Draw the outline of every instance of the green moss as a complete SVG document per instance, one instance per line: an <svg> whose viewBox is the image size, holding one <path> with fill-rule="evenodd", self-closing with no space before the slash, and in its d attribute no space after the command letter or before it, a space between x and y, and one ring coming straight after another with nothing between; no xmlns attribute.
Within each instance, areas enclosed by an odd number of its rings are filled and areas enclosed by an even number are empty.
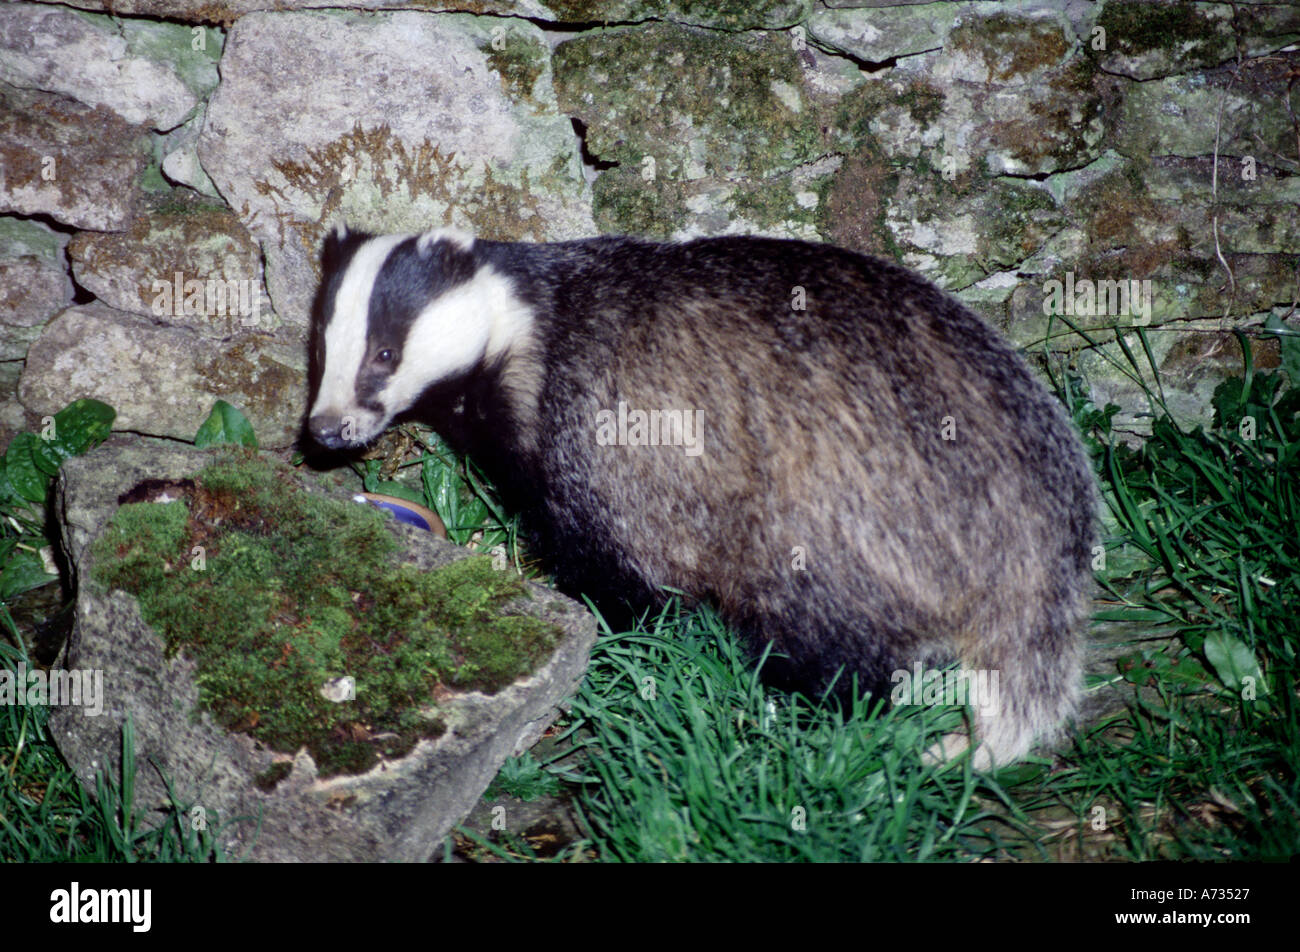
<svg viewBox="0 0 1300 952"><path fill-rule="evenodd" d="M549 50L534 37L524 36L508 30L495 45L492 41L480 48L492 69L499 74L506 90L514 99L535 103L533 96L533 88L539 77L545 72L549 58Z"/></svg>
<svg viewBox="0 0 1300 952"><path fill-rule="evenodd" d="M982 203L981 227L977 242L980 257L990 268L1006 268L1015 266L1036 252L1050 233L1057 231L1064 225L1064 219L1051 195L1045 190L1015 179L1002 179L991 182Z"/></svg>
<svg viewBox="0 0 1300 952"><path fill-rule="evenodd" d="M908 108L909 113L923 128L932 125L941 116L945 103L945 95L941 90L923 82L915 82L909 85L904 95L900 98L900 102Z"/></svg>
<svg viewBox="0 0 1300 952"><path fill-rule="evenodd" d="M164 145L162 137L154 136L149 146L150 152L150 161L142 168L138 178L138 184L141 191L147 196L152 196L169 192L173 187L162 174L163 149Z"/></svg>
<svg viewBox="0 0 1300 952"><path fill-rule="evenodd" d="M188 509L181 501L146 506L122 506L113 523L113 533L104 537L101 546L115 558L120 573L140 579L143 586L155 585L172 572L185 554L184 543L187 538Z"/></svg>
<svg viewBox="0 0 1300 952"><path fill-rule="evenodd" d="M732 37L663 23L638 28L596 32L559 44L554 55L556 92L562 111L580 113L589 128L588 148L603 159L632 162L648 152L662 154L667 146L680 146L684 136L717 137L720 153L704 156L706 170L715 175L730 161L760 176L815 157L822 152L818 124L803 94L803 78L797 57L785 42L752 37ZM776 90L787 90L785 100Z"/></svg>
<svg viewBox="0 0 1300 952"><path fill-rule="evenodd" d="M223 30L205 27L200 35L192 25L129 19L116 24L125 39L129 53L170 67L187 87L200 99L205 99L219 83L218 66L226 37ZM195 50L196 43L201 43L203 48Z"/></svg>
<svg viewBox="0 0 1300 952"><path fill-rule="evenodd" d="M730 30L741 30L761 27L778 28L791 26L805 19L813 5L807 0L542 0L543 6L554 14L556 19L567 23L630 22L652 20L678 21Z"/></svg>
<svg viewBox="0 0 1300 952"><path fill-rule="evenodd" d="M7 257L18 257L28 255L40 257L50 264L62 267L62 239L58 233L37 222L6 216L0 216L0 255Z"/></svg>
<svg viewBox="0 0 1300 952"><path fill-rule="evenodd" d="M598 229L607 233L631 233L651 238L666 239L672 235L685 216L686 189L679 180L661 175L648 182L641 179L639 165L625 166L604 171L593 185L593 216Z"/></svg>
<svg viewBox="0 0 1300 952"><path fill-rule="evenodd" d="M1158 50L1167 52L1173 62L1183 62L1195 66L1213 66L1231 51L1231 37L1228 31L1221 32L1216 21L1191 2L1153 3L1148 0L1112 1L1105 4L1096 23L1105 29L1108 47L1122 54L1135 56Z"/></svg>
<svg viewBox="0 0 1300 952"><path fill-rule="evenodd" d="M1022 124L1024 135L1018 139L1013 135L1010 142L1020 147L1011 151L1032 167L1041 167L1043 156L1051 160L1046 164L1051 170L1080 166L1099 157L1104 136L1103 102L1096 88L1096 67L1088 60L1077 57L1045 80L1053 92L1041 100L1029 103L1032 118Z"/></svg>
<svg viewBox="0 0 1300 952"><path fill-rule="evenodd" d="M138 599L144 619L165 638L170 653L183 651L197 662L201 704L227 729L246 732L276 750L290 753L306 745L323 775L366 770L380 758L406 754L421 737L437 736L443 728L430 709L438 686L495 691L526 674L552 651L560 632L532 617L500 614L502 606L527 594L518 576L494 569L488 556L461 560L429 573L391 561L399 546L380 510L303 491L292 471L245 451L230 449L193 479L173 486L177 501L123 504L95 545L93 577L102 585L127 591ZM323 685L345 676L355 679L355 701L333 702L321 695Z"/></svg>
<svg viewBox="0 0 1300 952"><path fill-rule="evenodd" d="M201 218L204 230L209 231L219 227L226 232L239 222L225 205L208 198L196 195L189 190L169 186L165 193L146 196L147 209L150 217L174 217ZM150 229L148 221L133 225L132 234L147 234Z"/></svg>
<svg viewBox="0 0 1300 952"><path fill-rule="evenodd" d="M876 142L870 127L874 121L891 122L892 116L904 110L923 131L939 119L943 112L946 100L944 92L924 79L914 79L901 86L884 83L867 83L845 94L835 108L833 125L842 137L847 148L853 148L863 143ZM898 159L898 164L908 164L906 159Z"/></svg>
<svg viewBox="0 0 1300 952"><path fill-rule="evenodd" d="M651 24L636 28L588 32L559 45L554 52L554 82L560 111L580 118L587 128L586 145L593 156L619 166L602 173L594 189L594 216L601 229L667 235L700 211L687 205L692 198L713 205L714 194L755 182L759 188L828 154L817 106L807 91L798 58L785 37L726 34L668 24ZM749 197L752 205L782 205L786 197Z"/></svg>
<svg viewBox="0 0 1300 952"><path fill-rule="evenodd" d="M987 17L972 18L953 29L947 44L958 49L963 49L981 57L992 78L1005 81L1019 75L1028 75L1037 69L1054 66L1064 58L1069 49L1059 23L1005 14L995 14Z"/></svg>
<svg viewBox="0 0 1300 952"><path fill-rule="evenodd" d="M742 186L730 197L729 207L734 214L764 229L779 228L788 231L806 230L814 233L825 218L822 208L827 202L834 179L831 174L796 183L790 175L756 186L750 185Z"/></svg>

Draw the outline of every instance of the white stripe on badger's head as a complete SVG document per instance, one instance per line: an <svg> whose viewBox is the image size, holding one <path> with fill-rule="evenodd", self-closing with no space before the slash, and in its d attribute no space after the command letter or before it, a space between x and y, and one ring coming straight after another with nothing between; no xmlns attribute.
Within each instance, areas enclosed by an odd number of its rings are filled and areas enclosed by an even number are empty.
<svg viewBox="0 0 1300 952"><path fill-rule="evenodd" d="M320 385L309 419L309 429L319 443L334 448L365 443L378 436L394 416L412 407L431 385L470 371L502 353L531 328L531 311L514 293L510 282L473 254L474 236L449 230L438 230L418 236L402 235L366 239L354 252L324 309L323 321Z"/></svg>
<svg viewBox="0 0 1300 952"><path fill-rule="evenodd" d="M312 421L337 420L342 430L338 436L344 443L361 424L363 415L357 405L356 382L367 356L370 303L378 275L393 248L408 236L397 235L372 238L361 245L348 263L335 292L320 337L324 345L318 356L323 362L317 395L309 416ZM316 434L313 424L313 433L320 440L326 433Z"/></svg>
<svg viewBox="0 0 1300 952"><path fill-rule="evenodd" d="M430 385L467 371L502 354L530 331L532 324L532 309L516 296L510 282L488 264L477 267L473 277L434 298L418 315L408 329L403 359L380 395L380 402L398 412L413 405Z"/></svg>

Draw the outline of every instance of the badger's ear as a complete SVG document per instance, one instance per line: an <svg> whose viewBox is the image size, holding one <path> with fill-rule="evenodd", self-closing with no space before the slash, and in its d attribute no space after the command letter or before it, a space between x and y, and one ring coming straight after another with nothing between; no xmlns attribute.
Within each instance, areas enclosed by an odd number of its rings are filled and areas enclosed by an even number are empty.
<svg viewBox="0 0 1300 952"><path fill-rule="evenodd" d="M425 258L430 258L439 244L445 242L459 251L468 252L474 244L476 238L472 233L458 228L448 227L442 227L427 231L419 236L416 247L418 252Z"/></svg>
<svg viewBox="0 0 1300 952"><path fill-rule="evenodd" d="M328 271L337 262L341 255L342 246L348 237L349 232L345 224L339 223L327 232L323 245L322 256L322 261Z"/></svg>
<svg viewBox="0 0 1300 952"><path fill-rule="evenodd" d="M328 273L341 269L355 251L357 247L373 236L366 232L349 229L344 223L339 223L327 232L322 246L322 260L323 272Z"/></svg>

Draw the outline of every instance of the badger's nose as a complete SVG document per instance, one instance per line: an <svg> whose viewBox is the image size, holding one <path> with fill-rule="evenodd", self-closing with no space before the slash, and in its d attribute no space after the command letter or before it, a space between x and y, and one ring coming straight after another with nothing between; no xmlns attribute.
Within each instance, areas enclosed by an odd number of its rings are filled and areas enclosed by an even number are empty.
<svg viewBox="0 0 1300 952"><path fill-rule="evenodd" d="M341 434L342 426L341 414L321 413L312 416L308 422L308 429L312 437L323 446L332 449L342 448L345 444Z"/></svg>

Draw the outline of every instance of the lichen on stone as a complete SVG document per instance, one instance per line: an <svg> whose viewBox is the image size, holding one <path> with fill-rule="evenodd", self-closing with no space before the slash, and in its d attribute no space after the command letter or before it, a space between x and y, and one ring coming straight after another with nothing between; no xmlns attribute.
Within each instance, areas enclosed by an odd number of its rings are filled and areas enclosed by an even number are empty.
<svg viewBox="0 0 1300 952"><path fill-rule="evenodd" d="M1001 82L1027 77L1041 70L1058 65L1070 50L1061 24L1053 20L1038 20L1006 13L996 13L986 17L971 17L955 27L949 35L945 50L968 52L979 57L986 71L986 80Z"/></svg>
<svg viewBox="0 0 1300 952"><path fill-rule="evenodd" d="M786 27L804 21L813 6L812 0L612 0L541 0L542 4L559 21L573 23L613 22L622 23L652 20L673 21L730 30Z"/></svg>
<svg viewBox="0 0 1300 952"><path fill-rule="evenodd" d="M425 230L435 224L450 222L462 227L471 225L482 238L544 239L546 224L542 202L534 192L528 167L518 170L518 185L505 179L484 163L466 165L427 140L409 147L386 126L367 129L357 123L352 130L324 146L310 150L304 160L274 160L272 164L287 185L284 189L263 181L256 183L258 193L275 198L279 207L295 208L295 197L313 196L322 202L312 221L286 221L286 232L297 234L314 268L320 269L316 253L328 227L341 220L358 229L384 233ZM539 176L548 187L568 178L566 163L561 159Z"/></svg>
<svg viewBox="0 0 1300 952"><path fill-rule="evenodd" d="M823 133L820 112L806 90L797 54L784 36L732 36L669 24L654 24L631 29L592 31L558 45L554 55L554 82L560 109L581 119L587 129L586 144L593 157L612 164L594 182L594 216L600 228L667 238L708 214L759 230L814 232L816 205L805 194L801 205L795 192L815 192L816 188L792 187L786 178L837 151ZM721 231L726 225L709 220L710 230Z"/></svg>

